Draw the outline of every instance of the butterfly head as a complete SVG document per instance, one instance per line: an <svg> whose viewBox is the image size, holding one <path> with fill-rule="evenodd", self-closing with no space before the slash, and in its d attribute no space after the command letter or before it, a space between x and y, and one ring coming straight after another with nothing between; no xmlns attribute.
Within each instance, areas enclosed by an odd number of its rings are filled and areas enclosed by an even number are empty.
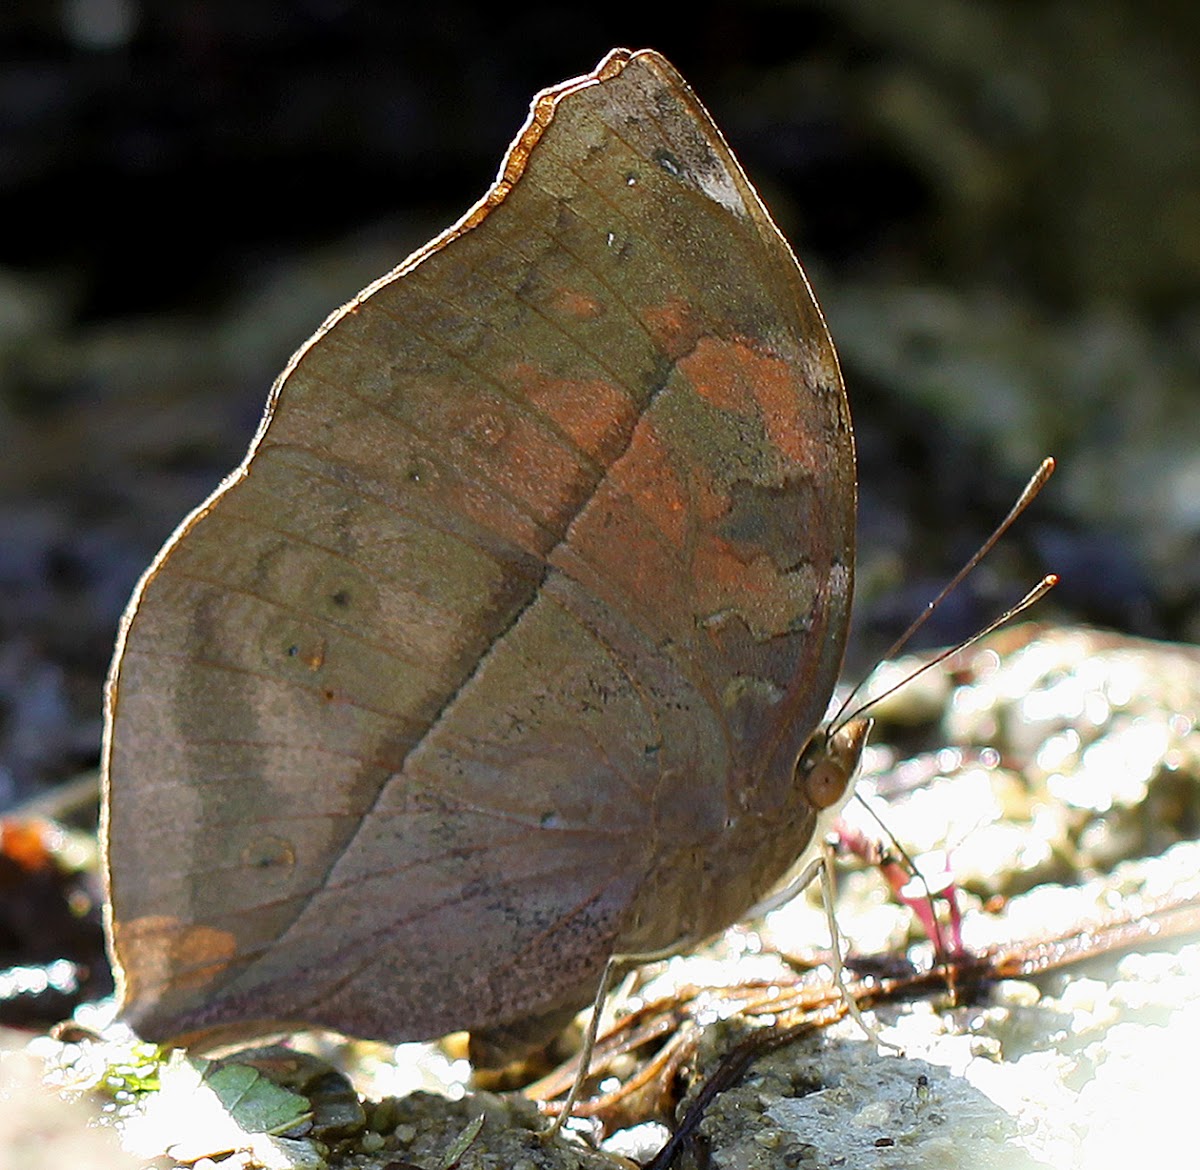
<svg viewBox="0 0 1200 1170"><path fill-rule="evenodd" d="M796 774L808 803L825 819L837 814L852 793L852 782L873 723L871 718L853 718L842 724L825 728L815 734L799 757L796 766Z"/></svg>

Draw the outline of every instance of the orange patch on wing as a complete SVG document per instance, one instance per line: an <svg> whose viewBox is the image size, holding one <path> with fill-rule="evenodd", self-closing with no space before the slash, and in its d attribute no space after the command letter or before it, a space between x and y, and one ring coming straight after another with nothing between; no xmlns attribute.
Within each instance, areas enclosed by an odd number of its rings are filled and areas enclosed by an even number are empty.
<svg viewBox="0 0 1200 1170"><path fill-rule="evenodd" d="M614 468L614 481L633 501L641 512L677 549L682 547L686 533L689 501L684 486L669 459L665 449L652 424L644 416L633 434L627 454Z"/></svg>
<svg viewBox="0 0 1200 1170"><path fill-rule="evenodd" d="M126 923L116 922L113 928L116 949L121 958L125 981L127 1002L156 1001L167 991L190 990L207 986L219 977L237 953L236 940L231 933L203 925L185 926L173 917L152 915L138 918Z"/></svg>
<svg viewBox="0 0 1200 1170"><path fill-rule="evenodd" d="M680 298L672 298L662 305L643 309L641 315L645 327L658 348L674 361L678 361L696 347L702 326L688 302Z"/></svg>
<svg viewBox="0 0 1200 1170"><path fill-rule="evenodd" d="M712 534L697 546L693 557L692 572L697 591L697 612L715 624L733 616L739 618L757 639L764 640L787 632L811 609L812 599L805 590L803 579L781 571L767 553L758 553L749 558L733 544Z"/></svg>
<svg viewBox="0 0 1200 1170"><path fill-rule="evenodd" d="M730 497L726 492L719 490L709 477L702 476L703 468L696 468L692 480L692 504L701 525L710 527L729 514L731 506Z"/></svg>
<svg viewBox="0 0 1200 1170"><path fill-rule="evenodd" d="M600 569L596 588L599 595L621 606L632 600L637 605L654 606L659 598L675 596L680 598L678 606L668 608L663 619L669 628L676 622L690 626L690 601L684 594L689 591L686 575L681 573L678 552L667 539L659 540L650 536L650 526L662 521L668 513L655 517L643 512L641 497L633 493L620 475L613 474L599 485L595 495L573 526L570 541L585 559Z"/></svg>
<svg viewBox="0 0 1200 1170"><path fill-rule="evenodd" d="M595 319L603 314L604 306L594 298L576 290L568 288L558 288L550 298L549 307L571 318L583 321Z"/></svg>
<svg viewBox="0 0 1200 1170"><path fill-rule="evenodd" d="M464 483L459 505L471 511L467 496L478 496L482 518L497 509L497 496L504 494L515 508L540 525L554 528L563 515L572 513L577 506L584 465L578 446L548 431L544 419L535 418L532 411L500 402L466 402L445 411L446 444L443 453L451 464L463 474Z"/></svg>
<svg viewBox="0 0 1200 1170"><path fill-rule="evenodd" d="M814 453L802 427L801 403L807 387L798 384L799 374L786 360L759 352L742 339L728 340L708 336L700 339L693 352L679 362L679 367L700 397L719 409L744 415L754 412L761 419L769 443L788 463L815 470Z"/></svg>
<svg viewBox="0 0 1200 1170"><path fill-rule="evenodd" d="M709 533L697 546L693 555L694 576L701 586L701 594L707 597L715 609L723 604L722 598L763 593L768 584L762 571L767 558L761 555L747 561L745 552L730 542Z"/></svg>
<svg viewBox="0 0 1200 1170"><path fill-rule="evenodd" d="M583 452L600 461L613 457L624 443L624 437L635 422L636 407L622 388L599 379L579 380L556 378L527 363L521 363L508 370L505 379L508 385L555 422Z"/></svg>

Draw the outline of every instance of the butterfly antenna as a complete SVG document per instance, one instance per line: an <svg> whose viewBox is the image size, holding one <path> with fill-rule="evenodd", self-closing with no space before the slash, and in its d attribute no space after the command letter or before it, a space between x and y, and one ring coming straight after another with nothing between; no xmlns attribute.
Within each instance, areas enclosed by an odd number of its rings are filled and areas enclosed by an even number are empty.
<svg viewBox="0 0 1200 1170"><path fill-rule="evenodd" d="M961 643L941 652L880 694L859 707L847 721L861 718L870 708L913 680L922 673L991 633L1033 604L1058 583L1058 576L1051 574L1045 577L1018 602L985 627ZM907 866L909 874L918 881L925 891L925 901L929 908L929 919L932 926L931 940L939 956L945 954L945 946L935 907L933 894L924 875L915 862L870 804L856 790L855 798L880 827L897 853Z"/></svg>
<svg viewBox="0 0 1200 1170"><path fill-rule="evenodd" d="M985 557L1013 523L1037 496L1055 470L1055 459L1046 457L1024 488L1009 512L983 544L926 606L910 625L881 657L880 662L894 658L921 628L937 608ZM1036 602L1058 582L1058 577L1052 574L1047 576L1021 600L988 625L961 643L945 651L883 694L876 696L849 716L845 715L866 682L865 676L846 697L830 725L831 730L859 717L868 709L920 674L994 631Z"/></svg>
<svg viewBox="0 0 1200 1170"><path fill-rule="evenodd" d="M1028 482L1009 512L984 543L924 609L880 660L893 659L924 624L940 604L980 562L1039 493L1054 471L1055 461L1046 457ZM1021 599L984 627L962 642L942 651L883 692L860 706L850 716L845 715L864 685L865 678L848 695L830 726L832 735L835 729L863 716L871 708L926 671L990 634L1034 604L1059 582L1056 574L1046 576ZM857 794L860 803L877 823L906 867L909 874L923 889L928 912L930 939L939 958L946 955L946 946L929 883L915 862L872 807Z"/></svg>
<svg viewBox="0 0 1200 1170"><path fill-rule="evenodd" d="M859 718L872 708L925 672L979 641L1007 623L1034 604L1059 583L1058 574L1047 574L1019 601L1007 609L990 623L956 645L944 649L931 659L923 663L902 679L861 705L847 718L842 718L847 704L843 705L838 717L842 725Z"/></svg>

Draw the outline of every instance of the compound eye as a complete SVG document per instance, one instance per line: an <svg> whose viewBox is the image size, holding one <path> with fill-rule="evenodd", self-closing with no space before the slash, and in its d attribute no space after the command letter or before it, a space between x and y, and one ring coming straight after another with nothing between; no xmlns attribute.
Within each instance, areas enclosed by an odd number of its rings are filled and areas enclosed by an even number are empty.
<svg viewBox="0 0 1200 1170"><path fill-rule="evenodd" d="M825 759L814 765L805 780L805 793L810 804L820 812L841 802L851 775L839 761Z"/></svg>

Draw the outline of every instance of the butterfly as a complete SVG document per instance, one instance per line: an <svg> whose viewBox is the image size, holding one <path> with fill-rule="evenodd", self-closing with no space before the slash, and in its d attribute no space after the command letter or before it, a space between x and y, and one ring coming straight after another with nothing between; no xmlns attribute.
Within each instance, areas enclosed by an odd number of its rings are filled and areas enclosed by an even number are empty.
<svg viewBox="0 0 1200 1170"><path fill-rule="evenodd" d="M682 77L656 52L615 49L590 73L539 93L490 190L459 221L328 318L279 375L246 459L180 526L140 580L122 623L107 689L104 838L110 906L108 929L125 1019L145 1038L197 1046L307 1026L396 1042L469 1029L482 1048L509 1055L551 1036L591 999L608 960L684 950L735 921L779 884L812 840L820 812L844 797L863 736L857 722L830 739L818 729L841 666L853 585L856 479L851 417L833 344L802 270L711 118Z"/></svg>

